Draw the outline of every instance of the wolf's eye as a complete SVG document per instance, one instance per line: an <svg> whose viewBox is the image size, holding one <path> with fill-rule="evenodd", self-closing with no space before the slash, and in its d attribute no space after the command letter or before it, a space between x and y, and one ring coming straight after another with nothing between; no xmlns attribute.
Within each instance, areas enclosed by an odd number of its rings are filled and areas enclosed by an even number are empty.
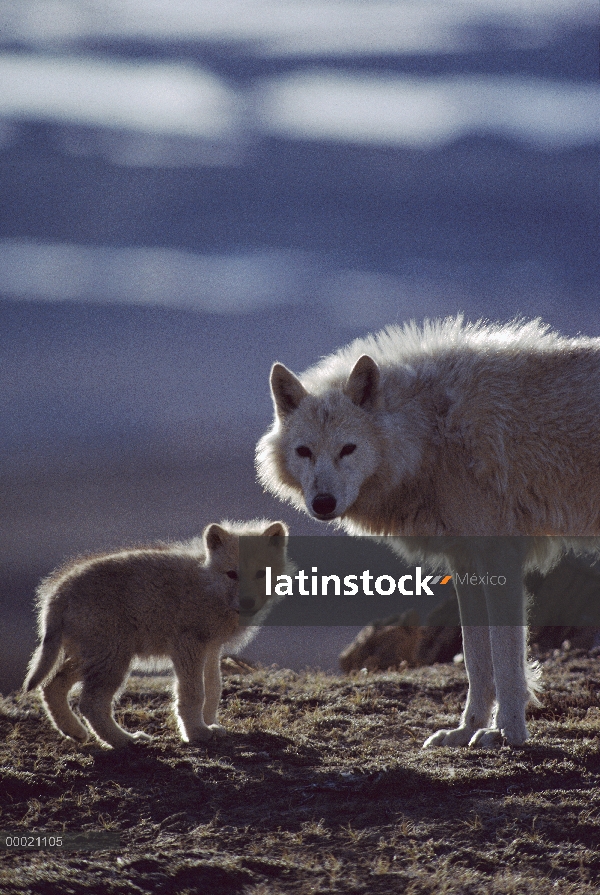
<svg viewBox="0 0 600 895"><path fill-rule="evenodd" d="M255 578L260 579L260 578L264 578L266 575L266 573L264 569L261 569L256 572Z"/></svg>
<svg viewBox="0 0 600 895"><path fill-rule="evenodd" d="M297 446L296 451L297 455L304 458L308 458L312 457L312 452L306 445L302 445L298 447Z"/></svg>
<svg viewBox="0 0 600 895"><path fill-rule="evenodd" d="M347 456L353 453L356 448L356 444L352 443L347 443L349 444L344 445L340 452L340 458Z"/></svg>
<svg viewBox="0 0 600 895"><path fill-rule="evenodd" d="M231 570L226 572L227 576L231 579L234 580L238 580L238 575L237 571L233 570Z"/></svg>

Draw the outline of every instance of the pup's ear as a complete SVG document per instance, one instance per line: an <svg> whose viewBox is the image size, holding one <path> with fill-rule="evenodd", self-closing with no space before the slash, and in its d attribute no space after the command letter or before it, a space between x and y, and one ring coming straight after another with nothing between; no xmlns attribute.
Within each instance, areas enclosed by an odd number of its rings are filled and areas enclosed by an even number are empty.
<svg viewBox="0 0 600 895"><path fill-rule="evenodd" d="M213 552L223 548L232 537L231 533L218 524L214 523L205 528L203 535L207 551Z"/></svg>
<svg viewBox="0 0 600 895"><path fill-rule="evenodd" d="M270 385L276 412L279 418L284 418L296 409L307 394L307 391L296 376L282 364L276 363L272 368L270 378Z"/></svg>
<svg viewBox="0 0 600 895"><path fill-rule="evenodd" d="M356 362L350 374L344 390L347 395L356 405L365 409L370 409L376 404L380 375L379 367L373 359L367 355L363 355Z"/></svg>
<svg viewBox="0 0 600 895"><path fill-rule="evenodd" d="M271 524L267 527L263 533L263 535L270 538L270 546L274 546L276 547L284 544L289 532L287 526L282 522L278 521Z"/></svg>

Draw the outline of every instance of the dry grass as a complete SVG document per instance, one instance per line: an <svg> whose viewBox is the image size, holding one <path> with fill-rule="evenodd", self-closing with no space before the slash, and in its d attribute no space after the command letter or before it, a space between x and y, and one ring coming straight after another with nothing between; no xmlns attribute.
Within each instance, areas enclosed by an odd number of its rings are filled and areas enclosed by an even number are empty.
<svg viewBox="0 0 600 895"><path fill-rule="evenodd" d="M122 843L117 851L9 853L0 862L0 893L20 892L105 893L163 892L256 895L315 893L510 895L596 893L600 883L600 710L600 671L598 660L574 652L546 661L544 705L531 713L532 742L526 748L493 752L439 749L421 752L421 742L438 726L455 722L466 692L464 670L450 666L436 666L408 672L341 677L263 669L226 678L224 719L230 736L201 748L180 743L171 714L166 680L134 677L118 708L124 725L156 734L155 742L116 753L92 743L82 747L60 737L43 717L36 697L11 696L0 701L0 829L7 831L116 831Z"/></svg>

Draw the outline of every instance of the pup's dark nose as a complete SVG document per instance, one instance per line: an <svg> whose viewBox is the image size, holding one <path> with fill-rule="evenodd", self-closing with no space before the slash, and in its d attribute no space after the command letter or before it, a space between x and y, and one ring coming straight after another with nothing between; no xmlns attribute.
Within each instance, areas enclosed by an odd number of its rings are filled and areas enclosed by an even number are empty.
<svg viewBox="0 0 600 895"><path fill-rule="evenodd" d="M320 493L315 496L312 503L312 507L315 513L320 516L329 516L334 513L336 506L336 500L333 495L326 493Z"/></svg>
<svg viewBox="0 0 600 895"><path fill-rule="evenodd" d="M243 612L248 612L254 609L255 605L255 600L252 598L242 598L240 601L240 607Z"/></svg>

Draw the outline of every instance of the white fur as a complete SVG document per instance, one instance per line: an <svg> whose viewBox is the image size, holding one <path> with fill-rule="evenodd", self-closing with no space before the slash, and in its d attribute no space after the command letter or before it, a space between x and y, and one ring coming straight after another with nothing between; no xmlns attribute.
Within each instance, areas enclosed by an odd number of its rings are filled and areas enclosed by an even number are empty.
<svg viewBox="0 0 600 895"><path fill-rule="evenodd" d="M317 518L334 521L352 534L395 535L397 549L411 557L420 556L439 567L507 575L510 586L464 585L457 587L462 617L476 598L486 607L487 625L463 626L464 653L469 680L467 704L459 728L434 734L425 745L521 745L527 738L524 709L538 687L536 674L526 663L526 614L522 575L532 567L547 571L569 546L597 551L600 528L600 339L562 337L537 320L500 325L482 322L467 324L460 317L396 327L354 342L297 377L278 363L270 375L276 420L257 446L257 472L266 488ZM502 625L502 605L511 607L518 625Z"/></svg>

